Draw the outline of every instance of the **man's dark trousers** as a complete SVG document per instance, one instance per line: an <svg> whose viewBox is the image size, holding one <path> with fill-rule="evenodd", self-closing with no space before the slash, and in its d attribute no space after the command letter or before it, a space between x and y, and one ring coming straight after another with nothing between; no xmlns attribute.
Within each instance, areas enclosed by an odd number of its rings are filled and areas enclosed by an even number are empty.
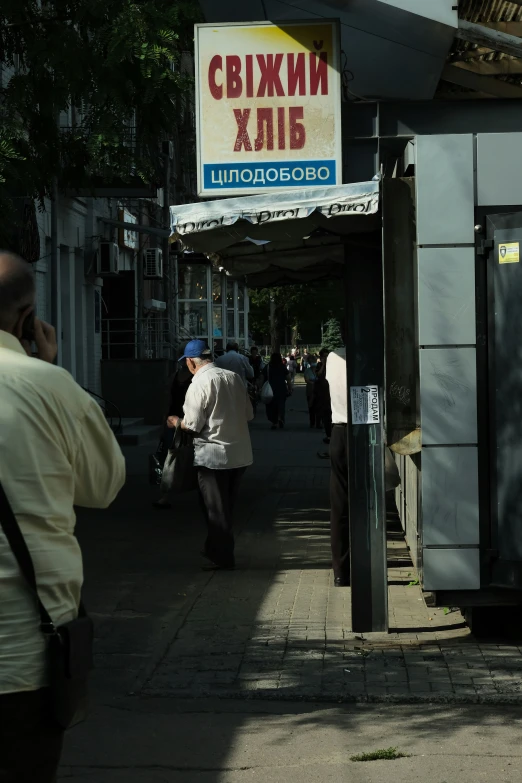
<svg viewBox="0 0 522 783"><path fill-rule="evenodd" d="M207 556L217 565L225 567L233 567L235 563L234 556L233 513L239 489L240 479L247 468L216 470L198 466L198 482L207 525L208 533L204 551Z"/></svg>
<svg viewBox="0 0 522 783"><path fill-rule="evenodd" d="M44 688L39 690L0 694L0 783L54 783L62 749L63 732L52 716L48 689Z"/></svg>
<svg viewBox="0 0 522 783"><path fill-rule="evenodd" d="M347 452L347 426L342 424L333 424L330 445L331 472L330 477L330 505L331 509L330 516L332 563L335 578L340 579L344 584L349 584L350 576L349 533L348 500L348 475Z"/></svg>

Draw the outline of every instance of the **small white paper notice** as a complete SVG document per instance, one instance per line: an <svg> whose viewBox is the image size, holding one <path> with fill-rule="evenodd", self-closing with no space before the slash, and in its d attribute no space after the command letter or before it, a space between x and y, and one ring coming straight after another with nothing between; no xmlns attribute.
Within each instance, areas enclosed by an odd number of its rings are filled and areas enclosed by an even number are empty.
<svg viewBox="0 0 522 783"><path fill-rule="evenodd" d="M379 395L378 386L374 385L350 387L351 399L352 424L374 424L380 422Z"/></svg>

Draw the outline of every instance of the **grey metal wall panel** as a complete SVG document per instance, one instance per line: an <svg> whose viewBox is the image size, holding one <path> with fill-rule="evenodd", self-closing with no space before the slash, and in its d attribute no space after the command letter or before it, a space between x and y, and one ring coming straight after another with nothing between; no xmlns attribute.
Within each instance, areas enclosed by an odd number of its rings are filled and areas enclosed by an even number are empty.
<svg viewBox="0 0 522 783"><path fill-rule="evenodd" d="M416 141L417 224L417 240L420 245L431 244L462 244L474 242L474 203L473 138L470 133L465 135L449 135L417 136Z"/></svg>
<svg viewBox="0 0 522 783"><path fill-rule="evenodd" d="M421 419L422 440L423 445L454 444L475 444L477 440L476 364L476 349L471 347L463 348L424 349L420 351Z"/></svg>
<svg viewBox="0 0 522 783"><path fill-rule="evenodd" d="M428 591L445 590L479 590L480 583L479 549L423 549L423 589Z"/></svg>
<svg viewBox="0 0 522 783"><path fill-rule="evenodd" d="M428 448L423 449L422 458L423 541L424 546L479 545L478 475L477 447L446 447Z"/></svg>
<svg viewBox="0 0 522 783"><path fill-rule="evenodd" d="M522 133L493 133L489 134L477 134L477 202L479 206L490 206L517 205L522 204L522 157L520 153L522 145Z"/></svg>
<svg viewBox="0 0 522 783"><path fill-rule="evenodd" d="M419 248L418 255L419 341L420 345L437 345L476 344L475 306L475 261L473 248L451 247L449 248Z"/></svg>

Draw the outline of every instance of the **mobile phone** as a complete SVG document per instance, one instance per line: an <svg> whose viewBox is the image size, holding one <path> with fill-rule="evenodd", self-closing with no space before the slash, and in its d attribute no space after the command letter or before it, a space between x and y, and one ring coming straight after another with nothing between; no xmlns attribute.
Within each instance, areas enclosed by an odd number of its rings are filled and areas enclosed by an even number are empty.
<svg viewBox="0 0 522 783"><path fill-rule="evenodd" d="M23 325L21 339L30 343L34 342L35 336L35 311L33 310L26 318Z"/></svg>

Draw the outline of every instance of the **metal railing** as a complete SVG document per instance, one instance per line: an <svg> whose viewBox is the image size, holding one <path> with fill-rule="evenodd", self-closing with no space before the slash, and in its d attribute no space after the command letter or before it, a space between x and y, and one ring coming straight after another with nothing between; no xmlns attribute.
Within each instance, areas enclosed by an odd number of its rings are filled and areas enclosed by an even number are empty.
<svg viewBox="0 0 522 783"><path fill-rule="evenodd" d="M180 340L176 336L175 324L173 320L162 317L150 316L146 318L133 319L129 318L114 318L102 320L102 350L104 359L174 359Z"/></svg>
<svg viewBox="0 0 522 783"><path fill-rule="evenodd" d="M105 417L111 428L115 434L119 434L122 429L122 418L121 413L117 406L114 403L89 389L85 387L82 387L100 406L104 412Z"/></svg>

